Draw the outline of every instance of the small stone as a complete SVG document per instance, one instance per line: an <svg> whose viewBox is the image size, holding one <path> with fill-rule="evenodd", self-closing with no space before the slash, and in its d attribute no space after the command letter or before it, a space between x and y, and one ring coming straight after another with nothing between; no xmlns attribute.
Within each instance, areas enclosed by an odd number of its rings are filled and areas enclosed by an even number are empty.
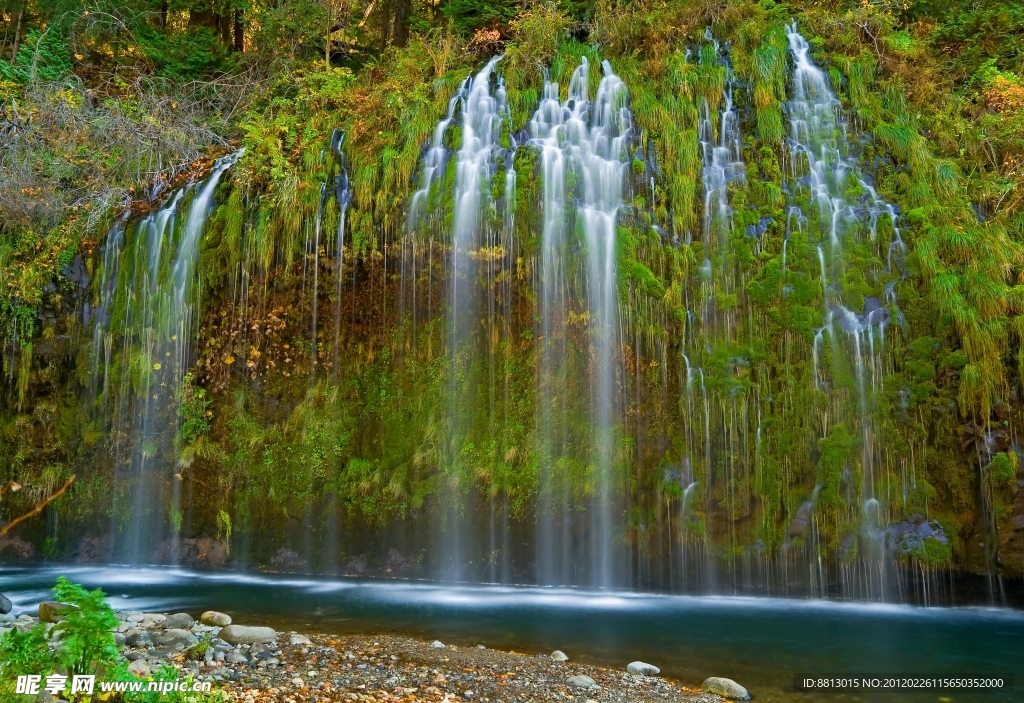
<svg viewBox="0 0 1024 703"><path fill-rule="evenodd" d="M234 650L226 654L225 661L230 664L246 664L250 661L248 658L243 652L236 650Z"/></svg>
<svg viewBox="0 0 1024 703"><path fill-rule="evenodd" d="M6 615L12 611L13 605L11 601L7 597L0 593L0 615Z"/></svg>
<svg viewBox="0 0 1024 703"><path fill-rule="evenodd" d="M128 671L138 676L143 677L150 675L150 668L148 663L143 659L138 659L129 663L128 667Z"/></svg>
<svg viewBox="0 0 1024 703"><path fill-rule="evenodd" d="M597 685L596 681L590 677L585 675L577 675L566 678L566 683L571 686L583 688L590 688Z"/></svg>
<svg viewBox="0 0 1024 703"><path fill-rule="evenodd" d="M363 663L364 664L359 664L355 667L358 669L363 670L367 669L367 664Z"/></svg>
<svg viewBox="0 0 1024 703"><path fill-rule="evenodd" d="M144 613L142 623L147 627L165 627L167 616L160 613Z"/></svg>
<svg viewBox="0 0 1024 703"><path fill-rule="evenodd" d="M127 633L126 634L126 643L132 647L145 647L153 644L152 637L148 631L134 628Z"/></svg>
<svg viewBox="0 0 1024 703"><path fill-rule="evenodd" d="M217 627L226 627L231 625L232 621L231 617L223 613L216 611L206 611L201 616L200 621L205 625Z"/></svg>
<svg viewBox="0 0 1024 703"><path fill-rule="evenodd" d="M289 640L289 645L309 645L313 642L306 636L299 634L291 634Z"/></svg>
<svg viewBox="0 0 1024 703"><path fill-rule="evenodd" d="M551 653L550 658L555 661L560 662L564 662L569 660L568 656L560 650L556 650Z"/></svg>
<svg viewBox="0 0 1024 703"><path fill-rule="evenodd" d="M728 678L714 677L710 677L703 682L702 687L703 691L716 694L728 699L735 700L750 700L750 696L747 690L736 682Z"/></svg>
<svg viewBox="0 0 1024 703"><path fill-rule="evenodd" d="M188 630L175 628L167 630L158 637L157 644L174 646L180 644L187 647L192 646L198 643L198 638Z"/></svg>
<svg viewBox="0 0 1024 703"><path fill-rule="evenodd" d="M76 606L69 604L61 603L54 601L42 601L38 607L38 617L41 622L58 623L66 615L71 612L79 610Z"/></svg>
<svg viewBox="0 0 1024 703"><path fill-rule="evenodd" d="M135 651L127 653L126 658L130 661L134 661L145 658L145 655L141 652Z"/></svg>
<svg viewBox="0 0 1024 703"><path fill-rule="evenodd" d="M115 643L118 646L123 646L126 642L126 637L124 633L118 632L114 632L112 635Z"/></svg>
<svg viewBox="0 0 1024 703"><path fill-rule="evenodd" d="M268 627L234 625L230 625L223 628L219 633L219 637L226 642L232 644L248 644L258 642L272 642L276 640L277 634L272 628Z"/></svg>
<svg viewBox="0 0 1024 703"><path fill-rule="evenodd" d="M660 674L660 670L659 668L641 661L634 661L627 665L626 670L630 673L637 675L652 676L656 676Z"/></svg>
<svg viewBox="0 0 1024 703"><path fill-rule="evenodd" d="M472 699L475 695L474 691L470 690L466 690L462 694L464 698L468 699Z"/></svg>
<svg viewBox="0 0 1024 703"><path fill-rule="evenodd" d="M177 613L167 617L164 623L164 626L169 629L173 628L180 629L191 629L195 623L194 619L187 613Z"/></svg>
<svg viewBox="0 0 1024 703"><path fill-rule="evenodd" d="M445 647L444 643L440 642L439 640L435 640L429 645L433 648L436 648L440 649Z"/></svg>
<svg viewBox="0 0 1024 703"><path fill-rule="evenodd" d="M0 613L0 624L12 624L16 622L16 618L8 614L4 613Z"/></svg>
<svg viewBox="0 0 1024 703"><path fill-rule="evenodd" d="M136 623L141 622L144 618L144 614L138 611L123 611L123 617L124 621L131 623Z"/></svg>
<svg viewBox="0 0 1024 703"><path fill-rule="evenodd" d="M299 677L294 677L291 681L292 685L293 685L300 688L304 686L304 684L303 680Z"/></svg>

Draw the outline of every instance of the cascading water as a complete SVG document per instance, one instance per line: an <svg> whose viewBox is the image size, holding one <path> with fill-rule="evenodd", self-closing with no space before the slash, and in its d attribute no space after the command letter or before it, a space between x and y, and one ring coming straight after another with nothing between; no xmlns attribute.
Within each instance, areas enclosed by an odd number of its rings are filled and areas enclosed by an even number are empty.
<svg viewBox="0 0 1024 703"><path fill-rule="evenodd" d="M596 504L592 509L592 557L594 582L601 586L613 586L615 570L613 547L615 488L613 475L615 416L620 403L615 394L615 378L620 363L616 258L617 213L621 205L628 154L627 147L632 127L632 116L628 107L628 91L606 60L603 64L604 75L590 110L590 125L570 123L567 140L569 154L575 169L582 178L578 217L581 217L587 253L588 302L591 319L591 362L594 368L591 394L592 412L597 440L595 456ZM586 84L581 92L586 97Z"/></svg>
<svg viewBox="0 0 1024 703"><path fill-rule="evenodd" d="M589 62L585 57L571 76L567 99L560 103L559 84L546 79L542 99L530 123L531 143L539 153L543 192L540 270L540 370L538 379L539 448L541 461L537 578L542 583L570 584L581 577L572 573L576 549L565 481L555 472L564 447L565 428L556 418L565 418L567 358L565 322L569 309L571 255L565 233L576 225L582 231L585 250L586 303L590 321L590 410L596 438L593 457L594 497L589 507L589 565L579 570L585 583L609 587L615 580L616 565L612 540L616 494L613 475L615 417L620 403L613 393L619 360L617 277L615 265L617 214L621 206L632 123L626 87L604 61L604 74L592 103L589 98ZM576 207L571 214L567 205L570 198ZM571 174L575 189L566 184Z"/></svg>
<svg viewBox="0 0 1024 703"><path fill-rule="evenodd" d="M104 340L95 349L107 349L120 337L120 367L116 372L120 387L115 420L116 438L124 433L127 443L116 440L115 459L119 498L125 501L124 522L114 526L117 558L133 563L153 560L155 549L168 537L168 553L157 558L172 563L177 559L177 539L183 520L178 459L179 406L190 391L188 370L192 362L192 345L199 299L195 269L199 254L199 242L214 204L214 192L224 173L242 156L242 150L217 160L208 178L177 190L155 211L133 226L118 257L121 230L116 226L107 242L104 271L116 278L117 295L110 298L101 293L101 315L97 315L94 333ZM104 387L110 388L110 355L104 355Z"/></svg>
<svg viewBox="0 0 1024 703"><path fill-rule="evenodd" d="M869 573L852 577L867 588L864 596L882 598L885 564L884 531L875 493L875 466L884 449L877 442L873 418L886 370L885 330L897 308L892 286L888 284L886 305L878 297L862 296L862 313L848 308L841 285L828 286L828 280L842 281L847 273L848 260L844 250L865 242L877 249L877 259L887 261L886 269L863 272L870 281L903 273L902 261L906 251L899 229L896 208L883 200L858 172L856 160L851 156L847 126L841 117L840 102L832 91L827 75L810 60L810 47L793 23L786 28L793 63L792 96L789 105L790 133L789 144L793 159L794 197L810 206L810 212L804 212L799 203L790 208L800 222L810 220L822 236L817 246L825 320L814 341L815 385L833 401L834 380L842 377L848 367L852 372L861 438L861 484L858 491L863 504L861 542L874 543L855 564ZM887 248L877 241L880 214L887 214L892 236ZM833 367L831 375L820 364L826 350L830 351ZM822 436L828 435L834 428L823 425ZM854 191L860 192L856 200L849 194Z"/></svg>
<svg viewBox="0 0 1024 703"><path fill-rule="evenodd" d="M508 110L503 81L499 78L492 84L495 68L501 56L493 57L463 88L460 100L462 143L457 155L454 194L449 277L449 355L452 363L450 416L452 423L448 458L451 484L443 519L443 576L456 580L461 579L465 550L464 526L460 514L463 508L462 501L469 487L461 477L467 471L461 464L466 428L460 417L463 408L462 393L473 393L471 368L480 340L473 332L482 309L478 285L481 272L480 259L487 259L490 253L480 250L492 242L486 231L486 221L493 208L490 186L500 148L499 140Z"/></svg>

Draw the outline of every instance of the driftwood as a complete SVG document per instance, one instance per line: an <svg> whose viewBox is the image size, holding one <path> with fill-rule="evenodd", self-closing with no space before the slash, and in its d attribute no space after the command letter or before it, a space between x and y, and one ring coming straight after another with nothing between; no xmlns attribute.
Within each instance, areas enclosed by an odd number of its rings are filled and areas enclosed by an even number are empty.
<svg viewBox="0 0 1024 703"><path fill-rule="evenodd" d="M0 537L4 536L17 525L26 520L39 514L46 506L64 493L72 484L77 477L73 474L65 483L64 485L28 512L12 521L0 529ZM6 490L8 486L3 487Z"/></svg>

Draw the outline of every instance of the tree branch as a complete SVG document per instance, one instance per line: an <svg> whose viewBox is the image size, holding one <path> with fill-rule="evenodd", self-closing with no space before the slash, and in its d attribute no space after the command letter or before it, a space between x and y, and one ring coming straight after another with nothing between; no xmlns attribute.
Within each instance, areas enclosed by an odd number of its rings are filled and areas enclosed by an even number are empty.
<svg viewBox="0 0 1024 703"><path fill-rule="evenodd" d="M26 520L40 513L46 506L64 493L72 484L75 480L76 476L72 475L63 486L27 513L15 519L0 529L0 537L4 536L17 525Z"/></svg>

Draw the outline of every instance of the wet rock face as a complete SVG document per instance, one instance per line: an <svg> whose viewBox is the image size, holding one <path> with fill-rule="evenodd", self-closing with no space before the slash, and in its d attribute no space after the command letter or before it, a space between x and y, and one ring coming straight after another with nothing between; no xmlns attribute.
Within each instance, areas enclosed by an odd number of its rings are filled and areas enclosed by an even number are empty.
<svg viewBox="0 0 1024 703"><path fill-rule="evenodd" d="M809 523L812 507L811 502L804 502L798 509L794 515L793 519L787 529L787 537L793 538L802 535L805 531Z"/></svg>
<svg viewBox="0 0 1024 703"><path fill-rule="evenodd" d="M943 544L948 544L949 540L940 524L935 521L911 518L911 519L890 525L886 528L884 537L887 549L902 554L920 554L924 548L925 540L934 539Z"/></svg>

